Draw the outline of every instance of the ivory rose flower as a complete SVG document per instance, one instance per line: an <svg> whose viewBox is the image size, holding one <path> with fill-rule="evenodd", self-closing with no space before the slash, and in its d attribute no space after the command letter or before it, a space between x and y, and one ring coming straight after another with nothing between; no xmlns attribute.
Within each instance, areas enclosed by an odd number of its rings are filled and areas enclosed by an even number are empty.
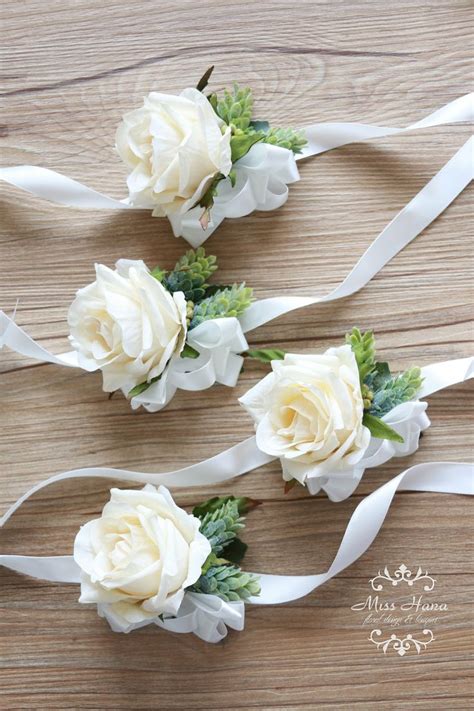
<svg viewBox="0 0 474 711"><path fill-rule="evenodd" d="M186 302L182 292L169 293L158 280L153 277L143 261L118 260L115 271L103 265L96 264L96 281L78 291L68 313L68 322L70 329L70 342L79 355L79 364L88 369L101 368L103 376L103 387L106 393L121 389L126 396L134 386L161 375L169 362L180 354L186 337Z"/></svg>
<svg viewBox="0 0 474 711"><path fill-rule="evenodd" d="M353 467L363 457L370 440L370 431L362 425L363 405L357 364L350 345L332 348L321 355L285 355L284 361L272 361L272 372L239 400L255 420L257 445L263 451L281 459L284 479L290 480L294 478L304 484L306 479L326 475Z"/></svg>
<svg viewBox="0 0 474 711"><path fill-rule="evenodd" d="M220 172L226 177L232 169L230 141L231 129L217 116L207 98L197 89L187 88L178 96L152 92L144 100L143 107L125 114L116 134L116 146L120 156L131 170L127 180L131 203L137 207L154 208L153 215L166 216L175 213L184 213L195 205L205 192L213 177Z"/></svg>
<svg viewBox="0 0 474 711"><path fill-rule="evenodd" d="M177 506L166 488L148 485L142 490L128 490L112 489L110 501L104 507L101 517L85 524L76 536L74 547L74 558L81 570L81 591L80 602L98 604L102 613L117 627L125 631L133 624L150 621L162 613L176 615L184 597L185 589L195 583L200 576L202 567L211 550L210 542L199 530L200 520Z"/></svg>

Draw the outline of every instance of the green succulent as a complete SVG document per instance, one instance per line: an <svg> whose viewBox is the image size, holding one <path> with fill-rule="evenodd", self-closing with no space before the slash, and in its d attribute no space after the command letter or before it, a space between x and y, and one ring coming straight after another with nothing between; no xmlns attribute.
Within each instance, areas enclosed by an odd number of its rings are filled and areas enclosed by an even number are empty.
<svg viewBox="0 0 474 711"><path fill-rule="evenodd" d="M201 521L200 531L209 541L214 554L220 554L228 544L236 538L238 532L244 528L243 517L240 516L238 502L234 499L229 499L215 510L208 512L202 516Z"/></svg>
<svg viewBox="0 0 474 711"><path fill-rule="evenodd" d="M172 293L178 291L182 291L187 301L194 302L201 301L204 297L208 286L207 279L218 269L216 257L212 255L206 256L205 249L201 247L196 250L189 250L180 258L171 272L167 273L157 269L152 272L154 276L161 275L161 280L164 286Z"/></svg>
<svg viewBox="0 0 474 711"><path fill-rule="evenodd" d="M263 138L263 142L291 150L293 153L298 154L302 153L303 148L308 142L303 131L296 131L290 128L270 128Z"/></svg>
<svg viewBox="0 0 474 711"><path fill-rule="evenodd" d="M243 283L239 285L235 284L232 286L217 290L215 293L195 305L193 317L190 324L190 329L194 328L206 320L227 317L239 317L248 307L252 301L253 290Z"/></svg>
<svg viewBox="0 0 474 711"><path fill-rule="evenodd" d="M351 346L358 366L364 410L363 423L370 431L374 437L400 442L404 442L403 437L385 422L381 418L398 405L414 398L419 390L422 382L421 371L418 367L414 367L397 376L392 376L388 363L376 361L375 340L372 330L364 333L354 327L351 332L346 335L346 342Z"/></svg>
<svg viewBox="0 0 474 711"><path fill-rule="evenodd" d="M253 107L253 100L252 93L250 88L240 88L238 84L234 82L232 91L225 90L223 97L215 102L215 111L226 124L240 130L245 131L249 126L251 120Z"/></svg>
<svg viewBox="0 0 474 711"><path fill-rule="evenodd" d="M414 367L395 377L390 376L382 380L378 373L368 376L368 386L374 389L372 401L368 410L373 415L377 417L382 417L398 405L404 402L414 399L422 384L421 370L417 367Z"/></svg>
<svg viewBox="0 0 474 711"><path fill-rule="evenodd" d="M231 602L248 599L249 597L259 595L261 589L258 576L242 571L239 567L232 565L219 565L212 566L204 573L203 573L194 586L194 590L197 592L216 595L227 602Z"/></svg>

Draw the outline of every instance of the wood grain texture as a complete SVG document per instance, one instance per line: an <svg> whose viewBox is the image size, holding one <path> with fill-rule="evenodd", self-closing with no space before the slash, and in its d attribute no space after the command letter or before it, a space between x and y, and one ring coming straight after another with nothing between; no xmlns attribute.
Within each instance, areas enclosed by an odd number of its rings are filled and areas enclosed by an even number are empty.
<svg viewBox="0 0 474 711"><path fill-rule="evenodd" d="M375 544L355 565L305 599L287 606L248 609L245 633L233 633L219 646L146 628L127 636L112 634L91 608L77 604L77 588L43 583L1 571L1 702L7 709L311 709L461 709L469 707L472 637L469 590L473 575L470 502L461 497L400 493ZM235 79L254 87L257 114L276 123L298 125L316 121L349 120L404 126L469 90L472 3L466 0L353 1L247 2L130 0L126 2L4 0L2 8L2 165L31 163L56 169L118 197L123 196L125 171L113 151L113 133L122 113L138 104L150 89L173 92L193 83L212 62L216 67L212 85L219 89ZM225 223L206 244L218 256L223 282L245 278L258 295L325 293L339 282L379 231L468 138L468 126L441 128L345 148L306 162L284 208ZM251 424L235 400L266 371L249 365L235 390L218 387L203 393L179 393L163 414L132 413L122 397L108 399L101 390L100 377L31 362L10 352L1 353L1 511L39 478L70 468L97 464L162 471L207 457L251 434ZM252 334L251 344L309 352L336 344L353 324L377 330L379 348L397 369L472 353L472 204L469 190L356 297L290 314ZM66 348L66 311L75 291L92 279L94 261L112 265L120 256L171 265L187 245L173 238L167 222L139 213L82 212L53 206L7 188L2 191L0 307L9 311L19 298L17 322L56 353ZM269 465L220 490L259 497L265 504L247 518L248 569L297 574L324 571L332 560L349 517L361 497L412 464L434 460L465 461L472 457L471 387L466 384L430 397L431 426L415 455L367 472L354 497L337 505L297 490L284 497L278 465ZM384 654L368 642L368 629L351 606L369 593L368 580L386 565L392 569L401 563L426 568L438 579L437 600L446 602L450 610L434 630L436 641L420 656ZM27 554L69 553L78 527L99 512L107 497L108 483L83 481L53 486L27 503L0 534L2 551ZM187 507L212 491L203 489L180 493L177 500Z"/></svg>

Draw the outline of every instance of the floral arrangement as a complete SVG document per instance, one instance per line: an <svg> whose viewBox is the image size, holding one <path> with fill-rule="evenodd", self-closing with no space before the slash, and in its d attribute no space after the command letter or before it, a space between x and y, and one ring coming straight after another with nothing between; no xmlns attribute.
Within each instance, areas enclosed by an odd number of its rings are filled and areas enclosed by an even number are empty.
<svg viewBox="0 0 474 711"><path fill-rule="evenodd" d="M212 595L227 603L240 602L259 595L260 587L257 576L241 570L240 564L248 547L237 536L244 527L244 514L260 503L249 498L215 497L195 507L191 515L176 505L167 488L147 485L141 490L112 489L110 500L105 506L99 519L92 520L81 527L74 544L74 559L81 571L81 593L79 602L96 604L100 615L107 619L115 631L127 632L147 624L161 622L177 617L185 599L190 594Z"/></svg>
<svg viewBox="0 0 474 711"><path fill-rule="evenodd" d="M214 92L204 93L213 70L212 66L194 88L187 88L178 96L152 92L145 99L142 107L125 114L116 134L116 149L130 172L127 179L129 194L128 202L135 207L152 209L155 216L167 216L177 237L190 230L192 235L184 234L193 243L191 222L195 221L205 233L198 241L203 242L213 229L213 209L216 203L229 202L231 192L241 200L243 192L254 193L239 203L239 210L246 215L254 209L273 209L277 206L270 196L266 197L267 184L274 180L286 183L299 179L293 156L301 152L307 141L303 133L289 128L270 127L268 121L253 120L253 97L250 87L242 88L235 84L220 96ZM267 151L254 153L255 163L240 163L257 144L270 147L271 159ZM258 173L255 186L249 175L249 170ZM220 220L225 216L237 216L226 208ZM283 194L281 190L270 190L271 195ZM248 210L247 201L250 197L251 203Z"/></svg>
<svg viewBox="0 0 474 711"><path fill-rule="evenodd" d="M358 470L363 472L364 460L374 440L384 440L403 445L405 439L400 432L401 425L412 420L414 424L420 413L411 412L402 413L394 425L390 423L390 415L400 406L415 399L422 382L420 368L414 367L397 376L391 374L388 363L376 361L375 340L372 332L361 333L356 327L346 337L346 344L337 348L331 348L321 355L298 355L275 352L277 359L271 361L272 371L239 400L255 421L257 447L263 452L280 458L287 490L298 482L304 485L312 482L314 493L321 487L315 485L315 481L324 484L331 478L342 479L345 475L357 482Z"/></svg>
<svg viewBox="0 0 474 711"><path fill-rule="evenodd" d="M132 398L143 393L153 384L165 378L177 359L184 359L188 362L199 357L200 352L190 344L192 330L210 320L235 317L242 315L252 301L252 290L243 283L226 286L209 284L209 279L218 270L216 257L206 255L202 247L195 251L191 250L181 257L170 272L156 266L152 271L140 260L119 260L114 271L105 265L95 264L96 280L78 292L68 311L69 341L79 357L79 365L88 370L101 369L103 378L103 389L107 392L122 391L125 396Z"/></svg>

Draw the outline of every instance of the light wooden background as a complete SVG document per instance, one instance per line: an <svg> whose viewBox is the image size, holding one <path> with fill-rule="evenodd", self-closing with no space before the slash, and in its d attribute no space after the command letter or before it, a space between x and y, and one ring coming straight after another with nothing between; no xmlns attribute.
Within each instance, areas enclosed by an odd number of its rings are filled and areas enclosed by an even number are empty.
<svg viewBox="0 0 474 711"><path fill-rule="evenodd" d="M78 605L76 587L43 583L2 571L1 579L2 698L4 708L171 709L356 709L468 708L470 665L469 589L473 571L470 502L460 496L399 494L377 541L355 565L306 599L279 608L248 608L245 633L231 633L222 645L210 646L192 636L174 636L149 627L127 636L112 634L91 608ZM257 116L285 126L337 119L406 125L469 90L470 9L468 0L383 2L192 1L34 0L3 0L2 165L29 163L50 167L122 198L125 172L113 149L114 130L123 112L138 105L149 90L174 92L194 83L212 62L216 65L212 86L218 90L235 79L254 88ZM131 412L121 395L109 401L102 391L100 375L75 372L2 352L1 511L35 482L68 468L105 464L159 472L213 455L251 434L251 423L236 401L266 371L262 365L248 365L236 390L218 387L203 393L179 393L164 413ZM469 126L442 128L337 150L301 165L302 178L282 210L226 222L205 245L218 256L223 282L245 278L259 297L281 294L324 294L339 282L379 231L468 138ZM469 190L356 297L292 314L252 333L251 344L307 352L338 344L351 325L376 329L380 351L396 368L470 355L472 338L471 197ZM172 237L168 224L143 213L84 212L62 209L7 188L2 190L1 307L9 312L20 299L16 321L55 353L67 348L66 312L76 290L92 280L94 261L112 265L119 257L142 258L149 264L171 265L188 245ZM267 466L219 490L260 497L265 504L247 518L248 569L297 574L325 571L332 559L351 513L363 496L413 463L441 460L462 461L472 458L467 384L429 398L432 425L416 454L367 472L355 496L337 505L299 490L284 497L278 465ZM450 606L445 620L433 629L437 640L419 656L382 655L367 639L370 630L350 607L369 593L368 580L382 567L402 564L427 568L437 579L437 598ZM108 483L83 481L53 486L27 503L1 534L2 551L25 554L69 554L79 525L98 514L107 498ZM190 490L177 496L186 507L216 491Z"/></svg>

